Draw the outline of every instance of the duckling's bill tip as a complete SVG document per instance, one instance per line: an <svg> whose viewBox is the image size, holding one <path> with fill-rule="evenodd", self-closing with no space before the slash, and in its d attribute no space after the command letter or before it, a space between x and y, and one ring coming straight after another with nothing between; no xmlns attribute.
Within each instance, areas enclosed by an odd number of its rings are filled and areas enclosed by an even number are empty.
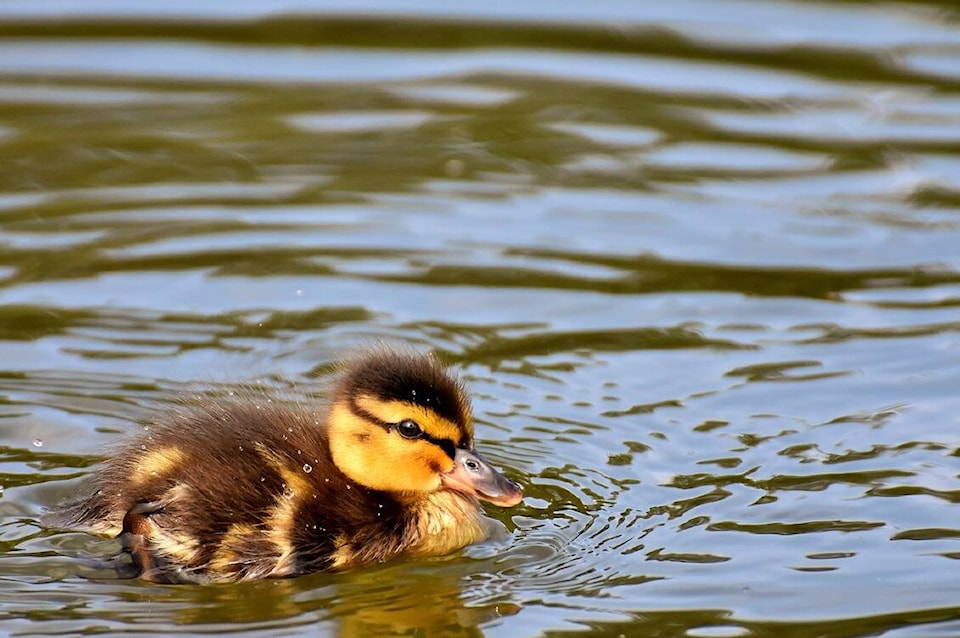
<svg viewBox="0 0 960 638"><path fill-rule="evenodd" d="M457 449L454 468L441 476L442 483L446 488L476 497L502 507L510 507L519 503L523 497L523 490L518 484L508 479L499 472L484 458L476 450Z"/></svg>

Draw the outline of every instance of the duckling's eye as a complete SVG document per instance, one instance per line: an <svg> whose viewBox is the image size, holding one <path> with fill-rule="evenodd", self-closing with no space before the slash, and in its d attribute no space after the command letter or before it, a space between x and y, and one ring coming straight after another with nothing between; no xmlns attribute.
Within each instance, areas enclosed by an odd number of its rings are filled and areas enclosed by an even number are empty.
<svg viewBox="0 0 960 638"><path fill-rule="evenodd" d="M397 430L401 436L407 439L416 439L422 435L421 427L415 422L411 420L403 420L396 425Z"/></svg>

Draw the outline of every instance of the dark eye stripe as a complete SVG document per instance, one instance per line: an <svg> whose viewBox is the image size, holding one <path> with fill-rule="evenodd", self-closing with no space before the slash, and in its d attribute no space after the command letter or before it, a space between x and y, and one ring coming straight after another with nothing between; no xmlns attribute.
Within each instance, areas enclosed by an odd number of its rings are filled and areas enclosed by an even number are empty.
<svg viewBox="0 0 960 638"><path fill-rule="evenodd" d="M357 404L355 400L351 399L349 405L351 412L356 416L362 419L375 423L387 430L396 429L398 423L390 423L382 420L377 417ZM431 436L425 432L421 432L419 439L429 442L441 448L451 459L455 459L456 447L454 442L447 439L436 438Z"/></svg>
<svg viewBox="0 0 960 638"><path fill-rule="evenodd" d="M455 446L453 442L448 439L436 439L425 435L425 439L441 448L451 459L455 459Z"/></svg>

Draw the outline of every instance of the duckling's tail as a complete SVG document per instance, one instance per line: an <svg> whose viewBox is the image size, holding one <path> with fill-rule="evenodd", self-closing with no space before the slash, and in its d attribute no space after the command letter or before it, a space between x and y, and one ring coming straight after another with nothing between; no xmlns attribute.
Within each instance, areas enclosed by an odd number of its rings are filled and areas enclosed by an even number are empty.
<svg viewBox="0 0 960 638"><path fill-rule="evenodd" d="M53 529L75 530L91 533L115 536L121 531L118 524L112 520L112 512L105 502L93 496L64 504L41 514L39 521L45 527Z"/></svg>

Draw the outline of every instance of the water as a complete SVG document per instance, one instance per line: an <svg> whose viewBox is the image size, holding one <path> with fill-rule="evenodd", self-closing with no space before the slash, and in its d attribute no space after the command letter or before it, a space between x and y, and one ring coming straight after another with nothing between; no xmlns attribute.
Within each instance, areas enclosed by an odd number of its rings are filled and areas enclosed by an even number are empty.
<svg viewBox="0 0 960 638"><path fill-rule="evenodd" d="M0 576L0 617L4 634L158 634L508 636L935 636L959 634L960 482L960 16L952 2L596 2L570 6L527 0L504 3L183 2L37 1L0 6ZM474 396L479 444L490 459L527 487L522 506L491 512L510 534L439 561L400 561L347 574L225 586L159 586L92 573L75 557L109 555L116 541L40 529L39 512L71 495L109 445L183 394L227 395L236 384L257 384L280 400L312 395L340 351L379 338L435 350L461 369Z"/></svg>

